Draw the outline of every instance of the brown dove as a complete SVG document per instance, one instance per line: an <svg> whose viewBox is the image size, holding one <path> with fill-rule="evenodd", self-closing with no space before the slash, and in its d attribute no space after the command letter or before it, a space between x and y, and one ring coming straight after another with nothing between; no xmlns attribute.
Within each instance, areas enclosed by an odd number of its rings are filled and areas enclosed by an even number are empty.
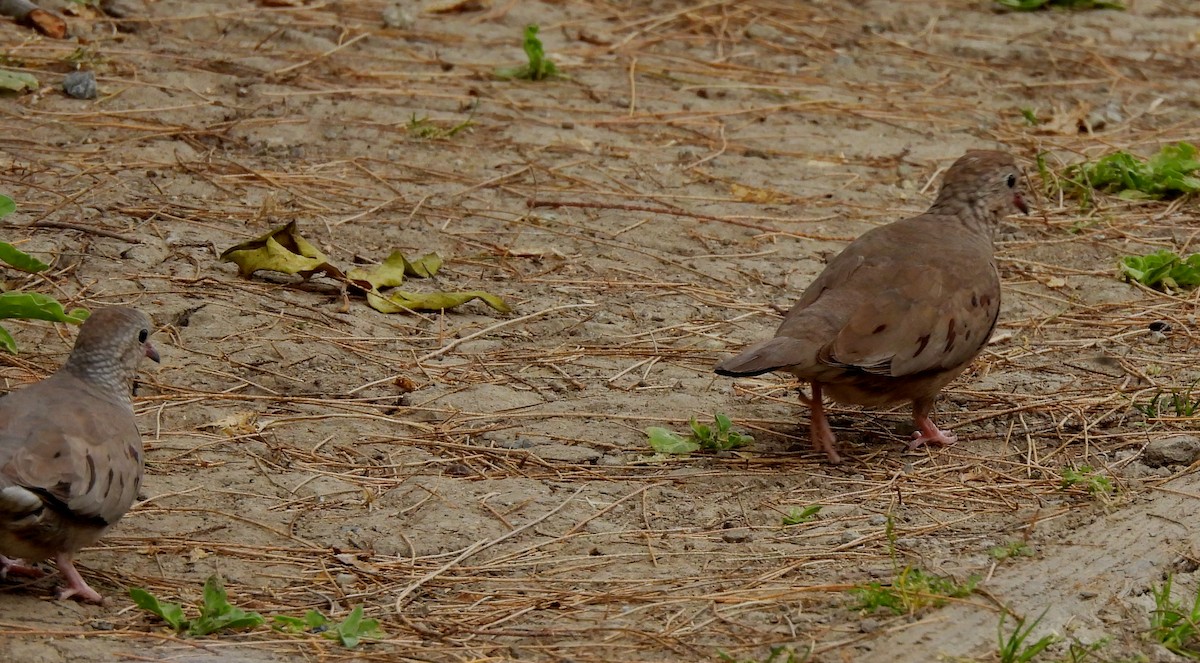
<svg viewBox="0 0 1200 663"><path fill-rule="evenodd" d="M142 356L159 362L158 352L147 340L153 328L148 316L133 309L116 307L96 310L83 324L66 364L49 378L0 397L0 574L41 575L40 571L6 556L34 562L53 557L67 584L57 596L99 603L103 598L87 585L71 560L81 548L93 544L128 511L137 494L143 472L142 445L132 406L133 381Z"/></svg>
<svg viewBox="0 0 1200 663"><path fill-rule="evenodd" d="M1022 194L1021 175L1012 157L1004 152L977 150L968 152L948 168L935 202L924 214L871 229L835 256L787 314L773 338L755 344L716 365L715 373L728 376L751 376L773 371L786 371L811 384L811 399L801 394L801 401L811 408L811 443L834 463L841 462L823 407L824 394L837 402L877 407L911 400L916 431L910 447L953 444L957 437L939 429L930 417L935 397L980 354L995 327L1000 307L1000 282L994 258L993 236L1001 218L1018 211L1029 213Z"/></svg>

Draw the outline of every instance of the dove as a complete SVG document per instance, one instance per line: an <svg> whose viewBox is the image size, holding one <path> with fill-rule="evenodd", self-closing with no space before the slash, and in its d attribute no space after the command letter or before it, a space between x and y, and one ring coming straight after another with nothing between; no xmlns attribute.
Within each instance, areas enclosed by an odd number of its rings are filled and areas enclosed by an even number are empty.
<svg viewBox="0 0 1200 663"><path fill-rule="evenodd" d="M865 406L882 406L911 401L916 431L908 447L953 445L957 437L938 428L930 417L937 394L972 362L985 346L997 322L1000 306L1000 281L994 257L994 235L1001 219L1018 211L1028 214L1020 172L1009 153L972 149L948 167L935 202L925 213L868 230L832 259L785 316L774 337L752 345L715 365L716 374L737 377L758 375L773 371L787 372L811 385L811 398L801 390L800 401L809 407L811 444L834 464L840 462L835 437L825 416L823 399Z"/></svg>
<svg viewBox="0 0 1200 663"><path fill-rule="evenodd" d="M146 314L132 308L114 307L95 310L81 327L70 356L62 368L44 380L0 397L0 574L42 575L40 571L9 557L35 562L53 557L66 583L57 596L99 603L103 597L87 585L72 563L73 556L82 548L93 544L128 511L138 492L143 471L143 450L132 407L133 381L142 357L159 362L159 353L147 339L154 328Z"/></svg>

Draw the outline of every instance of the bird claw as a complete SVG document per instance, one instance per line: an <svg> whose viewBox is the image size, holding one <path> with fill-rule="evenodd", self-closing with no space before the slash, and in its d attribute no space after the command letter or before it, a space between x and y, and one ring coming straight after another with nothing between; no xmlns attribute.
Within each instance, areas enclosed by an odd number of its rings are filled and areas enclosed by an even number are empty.
<svg viewBox="0 0 1200 663"><path fill-rule="evenodd" d="M56 593L57 600L65 600L71 598L89 603L100 604L103 602L103 597L97 592L85 584L81 586L69 585L58 589Z"/></svg>
<svg viewBox="0 0 1200 663"><path fill-rule="evenodd" d="M19 560L9 558L4 556L0 556L0 579L8 578L10 575L15 576L20 576L32 578L39 578L45 575L45 571L37 567L25 564Z"/></svg>
<svg viewBox="0 0 1200 663"><path fill-rule="evenodd" d="M957 442L957 436L951 433L947 433L933 426L933 431L914 431L912 435L914 439L906 444L909 450L915 450L921 447L930 445L934 446L943 447L952 445Z"/></svg>

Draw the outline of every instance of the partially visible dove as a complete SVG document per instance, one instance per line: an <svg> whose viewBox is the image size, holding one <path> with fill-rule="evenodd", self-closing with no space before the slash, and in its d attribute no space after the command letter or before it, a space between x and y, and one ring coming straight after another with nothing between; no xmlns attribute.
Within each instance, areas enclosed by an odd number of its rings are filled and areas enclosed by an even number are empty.
<svg viewBox="0 0 1200 663"><path fill-rule="evenodd" d="M103 598L86 584L71 560L81 548L91 545L126 513L137 496L143 470L143 450L132 407L133 381L142 356L159 362L158 351L147 341L153 327L147 315L130 308L113 307L96 310L83 324L66 364L50 378L0 397L0 574L15 573L38 576L41 572L6 556L17 557L33 563L53 556L66 584L58 593L59 599L69 597L99 603Z"/></svg>
<svg viewBox="0 0 1200 663"><path fill-rule="evenodd" d="M923 214L869 230L833 258L784 318L774 337L755 344L716 365L715 373L728 376L751 376L773 371L786 371L811 384L812 398L800 397L811 409L811 443L834 463L841 462L822 404L825 393L838 402L877 407L912 400L916 431L910 447L953 444L957 438L939 429L930 418L935 396L982 351L995 326L1000 308L1000 283L994 258L993 238L1001 218L1018 211L1029 213L1022 192L1022 177L1012 157L1005 152L976 150L968 152L948 168L935 203Z"/></svg>

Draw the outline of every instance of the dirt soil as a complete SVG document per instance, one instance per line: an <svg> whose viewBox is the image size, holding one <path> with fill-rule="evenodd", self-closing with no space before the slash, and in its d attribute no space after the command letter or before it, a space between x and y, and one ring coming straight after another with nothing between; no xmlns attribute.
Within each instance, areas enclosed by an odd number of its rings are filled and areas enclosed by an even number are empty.
<svg viewBox="0 0 1200 663"><path fill-rule="evenodd" d="M1196 294L1163 294L1119 281L1116 259L1161 248L1195 252L1196 200L1132 202L1101 196L1093 208L1047 191L1033 159L1043 152L1050 170L1121 147L1143 154L1200 135L1200 9L1190 0L1129 0L1129 11L1000 13L989 0L615 2L115 1L106 16L86 3L47 4L67 11L72 38L48 40L8 20L0 24L4 66L36 74L42 89L1 99L0 189L19 203L1 237L55 263L44 277L5 271L6 287L49 292L72 306L134 305L154 317L163 364L146 367L136 404L148 454L142 499L99 545L79 554L82 575L108 599L99 606L52 600L56 578L0 581L0 659L7 661L664 661L767 660L858 661L996 660L997 625L1046 613L1030 641L1050 632L1063 638L1036 661L1063 660L1071 643L1102 643L1087 661L1182 660L1148 638L1152 585L1175 572L1177 600L1191 606L1197 555L1194 408ZM846 462L834 467L807 445L807 413L785 377L730 380L710 373L715 360L768 333L829 256L866 229L925 209L941 170L967 148L1008 148L1027 167L1038 210L1007 222L997 243L1004 286L1002 318L990 347L938 402L938 419L961 437L953 448L908 452L909 412L831 408ZM411 290L488 290L515 307L504 315L475 302L446 313L382 314L326 277L239 276L220 251L289 221L341 267L436 251L447 261L437 278L409 283ZM233 604L270 617L319 610L339 620L360 604L387 636L350 650L320 635L288 635L266 629L185 639L131 603L130 586L194 608L209 575L223 576ZM748 449L671 458L651 455L644 427L682 429L719 411L756 438ZM22 350L0 361L5 390L42 378L63 362L74 328L5 320ZM912 592L899 612L862 609L850 588L903 581L905 568L979 585L975 593L938 604ZM565 78L540 82L497 80L495 69L522 64L521 33L532 22ZM61 78L76 68L96 72L100 97L81 101L60 92ZM785 527L783 517L816 504L816 518Z"/></svg>

